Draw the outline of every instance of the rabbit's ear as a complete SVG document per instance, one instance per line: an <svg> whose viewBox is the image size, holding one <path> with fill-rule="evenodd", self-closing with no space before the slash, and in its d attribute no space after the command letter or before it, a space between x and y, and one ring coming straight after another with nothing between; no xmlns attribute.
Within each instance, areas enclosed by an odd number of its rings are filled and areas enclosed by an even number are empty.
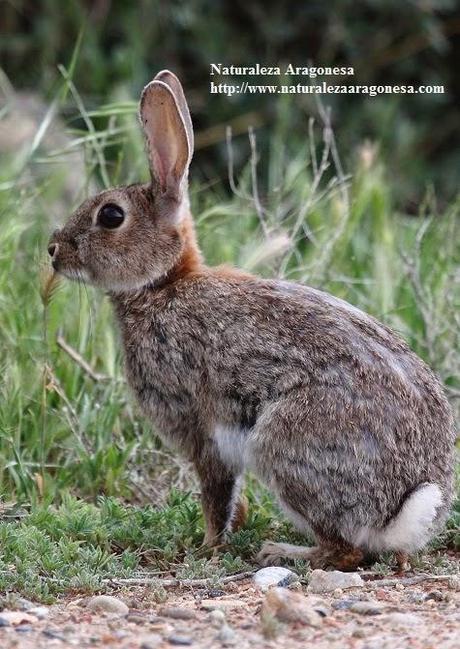
<svg viewBox="0 0 460 649"><path fill-rule="evenodd" d="M177 76L169 70L163 70L156 75L155 80L161 81L169 86L175 97L185 124L190 147L192 152L194 148L194 138L192 120L184 92L183 88Z"/></svg>
<svg viewBox="0 0 460 649"><path fill-rule="evenodd" d="M154 190L180 198L184 189L184 183L187 177L192 151L185 122L177 100L169 85L159 80L155 79L144 88L140 103L140 117L146 138L150 169Z"/></svg>

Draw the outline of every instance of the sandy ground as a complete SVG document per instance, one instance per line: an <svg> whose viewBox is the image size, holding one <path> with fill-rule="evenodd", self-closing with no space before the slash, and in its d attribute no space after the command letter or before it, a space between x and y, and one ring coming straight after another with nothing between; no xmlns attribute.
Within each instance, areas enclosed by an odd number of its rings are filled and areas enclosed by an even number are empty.
<svg viewBox="0 0 460 649"><path fill-rule="evenodd" d="M39 649L53 647L115 647L121 649L160 649L176 646L209 647L314 648L391 649L407 648L416 649L460 649L460 584L458 575L449 579L409 584L407 576L389 580L398 583L385 584L388 580L366 575L364 586L319 595L310 593L306 586L296 583L281 591L282 598L287 598L287 607L280 611L268 603L276 598L255 588L252 579L228 583L220 589L184 588L169 589L167 602L155 604L150 587L133 587L116 591L111 594L129 607L129 613L124 615L91 611L91 598L70 597L56 605L39 610L38 614L22 613L5 625L0 613L0 648Z"/></svg>

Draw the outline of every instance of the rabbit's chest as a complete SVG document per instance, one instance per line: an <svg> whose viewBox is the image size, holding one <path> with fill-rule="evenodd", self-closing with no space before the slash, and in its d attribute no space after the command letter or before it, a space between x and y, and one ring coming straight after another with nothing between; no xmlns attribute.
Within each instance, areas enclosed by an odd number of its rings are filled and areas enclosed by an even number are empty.
<svg viewBox="0 0 460 649"><path fill-rule="evenodd" d="M248 439L249 431L242 428L237 428L221 425L217 425L214 430L213 437L215 443L217 447L220 458L227 467L237 471L242 471L250 462L250 456Z"/></svg>

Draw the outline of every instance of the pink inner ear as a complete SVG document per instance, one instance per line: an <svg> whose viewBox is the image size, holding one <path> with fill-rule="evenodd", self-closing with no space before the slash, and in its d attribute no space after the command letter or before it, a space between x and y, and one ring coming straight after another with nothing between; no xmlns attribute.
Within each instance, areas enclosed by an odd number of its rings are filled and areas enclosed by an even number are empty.
<svg viewBox="0 0 460 649"><path fill-rule="evenodd" d="M158 151L154 144L151 147L152 165L155 170L155 174L160 185L163 191L166 189L167 179L167 171L163 162L160 151Z"/></svg>
<svg viewBox="0 0 460 649"><path fill-rule="evenodd" d="M189 155L189 145L186 130L175 99L171 91L167 85L161 82L152 82L145 90L141 100L141 117L147 141L152 176L160 186L162 191L180 191L180 183L187 170Z"/></svg>

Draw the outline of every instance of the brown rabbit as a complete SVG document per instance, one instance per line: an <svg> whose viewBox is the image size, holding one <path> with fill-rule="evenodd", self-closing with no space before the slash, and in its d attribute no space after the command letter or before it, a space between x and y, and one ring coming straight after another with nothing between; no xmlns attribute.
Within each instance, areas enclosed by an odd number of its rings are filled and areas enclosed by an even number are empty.
<svg viewBox="0 0 460 649"><path fill-rule="evenodd" d="M140 114L146 141L152 182L108 190L84 202L62 229L54 233L48 246L54 269L70 278L94 283L107 291L114 306L122 334L128 380L142 408L166 443L176 447L194 462L201 484L207 543L215 543L223 533L245 522L245 505L239 494L244 471L250 470L271 489L297 528L314 534L318 547L310 548L267 542L258 556L262 564L275 563L281 558L303 557L313 564L352 568L370 554L394 550L401 561L427 543L445 521L452 500L454 428L451 412L437 378L396 333L355 307L324 292L290 282L261 279L234 269L205 266L197 245L187 192L187 177L193 149L192 123L180 81L169 71L161 71L142 92Z"/></svg>

